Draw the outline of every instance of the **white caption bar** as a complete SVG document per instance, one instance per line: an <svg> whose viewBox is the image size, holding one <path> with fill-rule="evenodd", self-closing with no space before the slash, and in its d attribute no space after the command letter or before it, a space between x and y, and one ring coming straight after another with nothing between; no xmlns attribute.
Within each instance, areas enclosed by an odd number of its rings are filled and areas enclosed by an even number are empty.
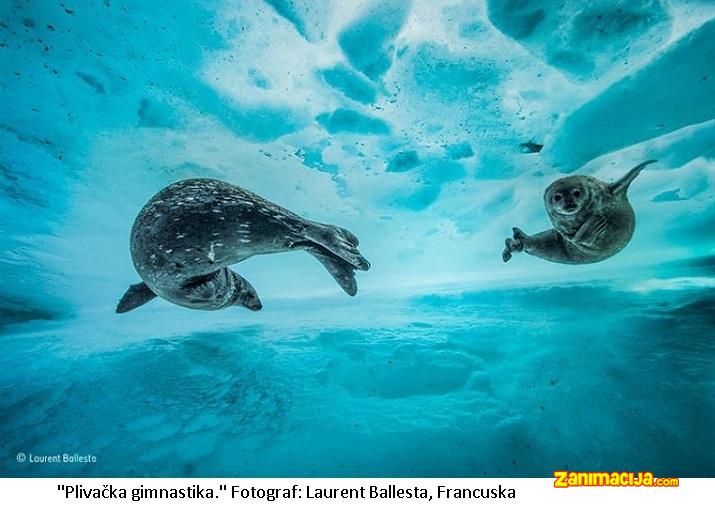
<svg viewBox="0 0 715 514"><path fill-rule="evenodd" d="M396 509L409 509L410 513L431 512L480 512L517 513L529 508L541 507L552 512L603 512L605 508L617 512L677 512L687 508L689 512L699 512L698 506L711 505L715 479L681 479L679 487L572 487L565 489L554 488L554 479L251 479L229 478L205 479L90 479L56 478L24 479L9 478L0 480L0 504L4 513L21 511L62 513L127 512L150 512L193 513L207 509L213 512L284 512L295 509L301 512L350 512L361 513L392 512Z"/></svg>

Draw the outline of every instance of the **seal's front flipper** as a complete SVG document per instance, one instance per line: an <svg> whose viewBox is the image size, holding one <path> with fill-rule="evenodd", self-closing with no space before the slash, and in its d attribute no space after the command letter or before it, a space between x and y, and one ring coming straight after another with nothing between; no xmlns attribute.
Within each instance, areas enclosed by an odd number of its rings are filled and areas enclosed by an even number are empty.
<svg viewBox="0 0 715 514"><path fill-rule="evenodd" d="M355 277L355 266L323 248L318 245L304 246L307 251L322 263L341 287L348 295L353 296L357 293L357 283Z"/></svg>
<svg viewBox="0 0 715 514"><path fill-rule="evenodd" d="M639 175L640 171L650 164L657 162L657 160L648 160L641 163L632 169L623 177L617 181L610 185L611 192L614 194L626 192L628 188L635 178Z"/></svg>
<svg viewBox="0 0 715 514"><path fill-rule="evenodd" d="M121 298L116 308L116 313L124 313L139 307L158 296L143 282L142 283L131 285L129 288Z"/></svg>
<svg viewBox="0 0 715 514"><path fill-rule="evenodd" d="M307 241L323 247L328 252L347 262L355 268L365 271L369 269L370 263L357 249L358 241L357 237L346 229L340 227L315 223L304 235ZM301 246L300 242L293 246Z"/></svg>
<svg viewBox="0 0 715 514"><path fill-rule="evenodd" d="M262 304L253 286L243 277L233 271L229 270L235 282L234 300L233 305L240 306L253 311L258 311L262 309Z"/></svg>
<svg viewBox="0 0 715 514"><path fill-rule="evenodd" d="M532 235L522 237L523 251L528 254L537 257L553 262L562 263L573 263L573 259L569 252L563 237L559 232L553 229L551 229Z"/></svg>
<svg viewBox="0 0 715 514"><path fill-rule="evenodd" d="M216 310L232 306L241 306L253 311L261 310L262 305L254 288L246 279L228 268L224 267L214 272L204 275L193 277L185 282L181 288L181 295L193 308L205 310Z"/></svg>
<svg viewBox="0 0 715 514"><path fill-rule="evenodd" d="M512 257L512 253L517 252L522 252L524 249L524 241L528 236L520 229L514 226L512 229L513 234L513 238L507 238L505 241L505 248L502 253L502 258L504 262L508 262Z"/></svg>
<svg viewBox="0 0 715 514"><path fill-rule="evenodd" d="M606 231L608 224L607 219L601 215L596 215L591 217L580 227L576 233L570 240L573 243L579 245L579 244L588 245L594 243L597 238Z"/></svg>

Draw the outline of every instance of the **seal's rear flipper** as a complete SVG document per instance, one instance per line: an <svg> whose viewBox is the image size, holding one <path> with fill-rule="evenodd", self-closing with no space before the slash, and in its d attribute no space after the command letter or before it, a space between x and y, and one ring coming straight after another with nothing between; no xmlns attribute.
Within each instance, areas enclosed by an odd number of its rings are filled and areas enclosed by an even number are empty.
<svg viewBox="0 0 715 514"><path fill-rule="evenodd" d="M608 221L603 215L597 214L599 215L594 215L587 219L570 240L573 244L588 246L594 244L595 240L607 230L608 226Z"/></svg>
<svg viewBox="0 0 715 514"><path fill-rule="evenodd" d="M244 278L227 267L225 267L211 273L190 278L183 285L180 291L183 297L193 308L207 310L217 310L234 305L244 307L254 311L262 310L262 304L253 286Z"/></svg>
<svg viewBox="0 0 715 514"><path fill-rule="evenodd" d="M323 247L329 254L333 254L351 265L355 268L365 271L370 268L370 262L357 250L358 241L357 237L346 229L331 225L326 225L315 223L311 229L304 234L308 243L313 243L318 247ZM303 243L299 242L294 246L299 246Z"/></svg>
<svg viewBox="0 0 715 514"><path fill-rule="evenodd" d="M143 282L142 283L131 285L129 288L121 298L116 308L116 313L124 313L139 307L158 296Z"/></svg>
<svg viewBox="0 0 715 514"><path fill-rule="evenodd" d="M305 247L307 251L322 263L341 287L348 295L353 296L357 293L357 283L354 274L356 267L334 254L319 246L310 245Z"/></svg>
<svg viewBox="0 0 715 514"><path fill-rule="evenodd" d="M625 192L636 177L639 175L640 171L648 165L657 162L657 160L648 160L641 163L632 169L623 177L617 181L610 185L611 192L614 194Z"/></svg>

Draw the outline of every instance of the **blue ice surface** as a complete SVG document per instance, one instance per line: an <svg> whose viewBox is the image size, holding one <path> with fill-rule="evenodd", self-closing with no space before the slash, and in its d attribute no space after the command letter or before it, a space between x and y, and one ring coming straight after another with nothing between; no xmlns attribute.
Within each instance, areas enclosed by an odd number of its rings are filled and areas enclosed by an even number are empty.
<svg viewBox="0 0 715 514"><path fill-rule="evenodd" d="M306 30L304 22L299 14L294 1L292 0L266 0L266 2L274 8L276 12L290 22L303 37L306 37Z"/></svg>
<svg viewBox="0 0 715 514"><path fill-rule="evenodd" d="M325 163L323 156L323 151L326 145L324 144L317 144L311 147L301 148L296 151L296 155L302 159L304 165L322 172L333 174L338 174L338 166L335 164Z"/></svg>
<svg viewBox="0 0 715 514"><path fill-rule="evenodd" d="M299 35L308 41L315 42L321 40L324 36L324 26L328 19L330 8L329 2L315 2L311 0L266 0L266 4L270 5L275 11L280 16L290 23ZM261 2L256 2L250 7L262 14Z"/></svg>
<svg viewBox="0 0 715 514"><path fill-rule="evenodd" d="M469 57L456 59L440 46L432 44L426 44L419 47L413 57L414 79L432 94L448 101L458 100L467 95L488 92L500 81L500 69L492 62L484 58Z"/></svg>
<svg viewBox="0 0 715 514"><path fill-rule="evenodd" d="M715 117L715 81L713 77L713 57L715 53L715 20L711 20L684 38L663 54L637 73L618 82L568 117L556 134L549 154L552 162L569 170L575 170L595 157L688 126L708 121ZM584 131L584 127L599 127L587 138L575 136ZM659 84L668 83L668 94Z"/></svg>
<svg viewBox="0 0 715 514"><path fill-rule="evenodd" d="M392 64L394 51L394 40L406 18L411 6L411 0L387 0L376 4L358 19L342 30L338 37L338 41L349 62L358 70L371 79L376 80L380 78L385 74Z"/></svg>
<svg viewBox="0 0 715 514"><path fill-rule="evenodd" d="M597 0L581 3L489 1L483 11L470 3L179 0L167 3L127 0L120 2L0 2L0 428L0 476L386 476L549 476L553 470L648 470L666 476L714 476L715 173L714 6L711 2ZM234 267L256 287L265 310L186 311L159 299L124 316L113 314L118 297L138 279L129 251L129 234L136 214L152 195L175 180L212 177L241 185L305 218L349 228L373 267L357 275L360 291L354 299L344 295L318 262L304 251L258 256ZM500 253L513 225L532 233L550 228L542 193L551 181L576 172L611 182L645 159L657 159L628 190L637 220L634 238L620 254L593 266L560 266L520 254L504 265ZM73 467L20 465L13 456L17 453L94 453L97 464Z"/></svg>
<svg viewBox="0 0 715 514"><path fill-rule="evenodd" d="M388 163L387 171L394 172L405 172L416 167L415 172L418 178L416 182L420 187L404 196L395 198L394 204L413 211L421 211L427 208L435 202L441 193L443 184L455 181L465 177L466 171L462 164L441 158L428 158L424 163L420 162L414 151L403 151L394 156Z"/></svg>
<svg viewBox="0 0 715 514"><path fill-rule="evenodd" d="M358 73L344 66L339 65L332 68L321 70L321 74L328 84L349 98L364 104L370 104L375 102L376 98L376 91L374 86L365 78Z"/></svg>
<svg viewBox="0 0 715 514"><path fill-rule="evenodd" d="M678 201L685 200L681 195L680 188L662 192L654 196L651 201L656 202L661 202Z"/></svg>
<svg viewBox="0 0 715 514"><path fill-rule="evenodd" d="M420 160L418 154L415 150L403 150L391 157L387 163L386 171L391 172L403 172L413 168L420 164Z"/></svg>
<svg viewBox="0 0 715 514"><path fill-rule="evenodd" d="M449 159L456 160L467 158L474 156L474 152L469 142L464 141L459 143L445 145L446 154Z"/></svg>
<svg viewBox="0 0 715 514"><path fill-rule="evenodd" d="M586 6L578 3L566 2L555 3L549 0L524 1L520 0L488 0L488 16L494 26L519 42L551 65L579 80L596 78L613 66L628 66L629 58L645 46L662 44L670 33L671 19L664 3L659 0L594 0Z"/></svg>
<svg viewBox="0 0 715 514"><path fill-rule="evenodd" d="M323 113L316 117L317 121L325 128L328 133L333 134L344 132L349 132L361 134L387 135L390 131L388 124L381 119L366 115L356 111L344 108L340 108L331 113Z"/></svg>

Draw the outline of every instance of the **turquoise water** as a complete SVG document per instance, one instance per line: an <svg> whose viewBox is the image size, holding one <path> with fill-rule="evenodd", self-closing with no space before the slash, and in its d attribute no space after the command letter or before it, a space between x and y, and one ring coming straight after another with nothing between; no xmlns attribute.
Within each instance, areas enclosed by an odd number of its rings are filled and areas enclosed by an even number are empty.
<svg viewBox="0 0 715 514"><path fill-rule="evenodd" d="M0 1L0 362L0 476L549 476L554 469L651 471L664 476L715 476L715 51L715 3L695 0L484 1L223 1ZM358 296L346 297L317 261L304 252L257 257L234 267L254 286L265 308L260 312L234 309L218 312L189 311L158 299L121 317L113 312L119 298L138 278L129 254L129 229L145 201L171 182L193 177L216 178L240 185L310 219L345 227L356 234L372 269L358 273ZM648 158L659 160L641 173L628 192L637 220L634 238L621 253L597 265L563 266L520 254L503 264L500 252L514 225L531 234L551 227L541 195L552 181L574 172L612 181ZM32 463L34 456L91 453L96 463Z"/></svg>
<svg viewBox="0 0 715 514"><path fill-rule="evenodd" d="M715 461L715 357L712 338L715 316L715 295L710 291L666 293L617 290L601 284L421 296L365 306L333 310L323 305L319 312L292 306L290 324L277 315L267 323L148 338L122 334L118 323L100 328L60 327L33 335L6 336L2 340L2 453L67 453L94 454L99 461L89 464L33 464L2 461L2 475L261 476L548 476L555 470L651 470L658 476L713 476Z"/></svg>

